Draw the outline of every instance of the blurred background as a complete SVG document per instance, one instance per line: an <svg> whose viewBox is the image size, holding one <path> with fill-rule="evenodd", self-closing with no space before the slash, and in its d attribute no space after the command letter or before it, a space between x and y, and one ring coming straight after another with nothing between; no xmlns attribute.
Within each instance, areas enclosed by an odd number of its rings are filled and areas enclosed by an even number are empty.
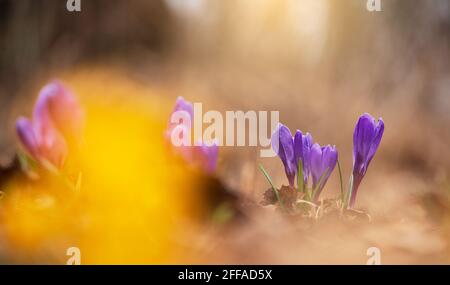
<svg viewBox="0 0 450 285"><path fill-rule="evenodd" d="M314 237L325 236L323 231L312 233L305 245L297 245L299 237L290 235L291 227L283 221L260 215L252 225L232 232L201 262L276 263L365 263L365 248L371 245L380 247L387 263L450 263L448 220L448 193L450 189L450 2L446 0L381 0L382 12L368 12L365 0L334 1L330 0L257 0L250 1L188 0L81 0L81 12L67 12L65 0L0 0L0 163L6 163L18 148L13 125L18 115L29 113L40 86L51 78L63 77L69 82L75 78L89 78L105 85L114 84L113 78L120 78L133 84L136 94L129 94L130 101L135 96L143 96L147 87L157 90L152 99L155 106L164 102L174 102L179 94L191 101L204 103L204 109L221 110L280 110L280 120L290 128L310 132L319 144L336 144L346 181L352 167L352 132L358 116L365 112L384 119L386 130L381 146L360 189L358 204L374 217L376 226L358 230L356 235L347 228L334 231L340 242L331 239L318 242ZM257 201L268 186L257 168L259 163L264 165L278 185L287 183L280 161L276 158L259 158L258 148L222 147L220 151L218 175L227 186ZM338 176L333 174L323 195L334 196L338 191ZM286 250L270 250L268 245L281 241ZM261 224L263 217L266 223L273 222L277 230L271 231ZM330 252L330 245L334 243L341 245ZM253 240L253 248L246 246L249 239ZM261 240L254 243L254 235L261 236ZM108 100L108 94L97 94ZM295 243L298 250L289 250Z"/></svg>

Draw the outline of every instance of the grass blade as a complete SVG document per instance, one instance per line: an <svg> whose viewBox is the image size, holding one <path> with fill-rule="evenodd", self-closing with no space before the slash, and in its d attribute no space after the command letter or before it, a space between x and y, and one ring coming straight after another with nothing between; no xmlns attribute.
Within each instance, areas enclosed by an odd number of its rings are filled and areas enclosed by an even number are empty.
<svg viewBox="0 0 450 285"><path fill-rule="evenodd" d="M279 192L278 191L274 185L270 177L262 165L260 163L259 167L262 172L267 180L271 186L271 187L274 192L279 203L281 208L284 210L285 208L280 198Z"/></svg>

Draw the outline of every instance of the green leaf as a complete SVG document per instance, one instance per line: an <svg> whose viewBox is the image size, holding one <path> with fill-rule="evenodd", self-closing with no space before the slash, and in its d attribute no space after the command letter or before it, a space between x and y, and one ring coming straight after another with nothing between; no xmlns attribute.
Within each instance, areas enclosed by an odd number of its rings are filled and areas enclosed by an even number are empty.
<svg viewBox="0 0 450 285"><path fill-rule="evenodd" d="M25 153L21 151L20 150L17 154L17 155L21 169L24 173L28 175L32 175L34 174L37 167L37 162Z"/></svg>
<svg viewBox="0 0 450 285"><path fill-rule="evenodd" d="M341 198L342 203L344 203L345 195L343 184L342 172L341 167L339 161L340 160L337 160L337 164L339 173L340 184Z"/></svg>
<svg viewBox="0 0 450 285"><path fill-rule="evenodd" d="M27 157L24 153L20 152L18 152L17 155L19 162L20 165L22 170L26 172L28 169L28 161Z"/></svg>
<svg viewBox="0 0 450 285"><path fill-rule="evenodd" d="M260 169L263 173L267 180L271 186L271 187L274 192L279 203L281 208L284 210L285 210L285 208L280 198L279 192L278 191L275 187L270 177L262 165L260 163L259 167Z"/></svg>

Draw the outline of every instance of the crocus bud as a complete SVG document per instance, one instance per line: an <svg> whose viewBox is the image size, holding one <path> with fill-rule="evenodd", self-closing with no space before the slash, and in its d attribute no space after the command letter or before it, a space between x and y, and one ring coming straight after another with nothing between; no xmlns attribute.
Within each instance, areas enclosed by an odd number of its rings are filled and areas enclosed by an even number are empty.
<svg viewBox="0 0 450 285"><path fill-rule="evenodd" d="M68 152L68 148L67 144L70 139L80 138L83 124L83 111L71 93L60 83L55 81L43 87L39 94L34 107L31 121L22 117L17 120L16 125L16 130L20 141L27 152L35 159L41 162L45 160L57 167L62 167Z"/></svg>
<svg viewBox="0 0 450 285"><path fill-rule="evenodd" d="M315 190L313 199L317 201L320 194L326 183L328 179L335 167L337 162L338 154L335 146L328 145L323 147L316 143L310 148L309 159L309 165L312 178L313 189Z"/></svg>
<svg viewBox="0 0 450 285"><path fill-rule="evenodd" d="M379 117L378 123L370 114L364 113L359 119L355 127L353 141L354 144L353 149L353 179L352 190L350 200L350 207L353 207L355 203L357 191L361 182L366 173L370 163L374 156L377 150L384 132L384 121Z"/></svg>

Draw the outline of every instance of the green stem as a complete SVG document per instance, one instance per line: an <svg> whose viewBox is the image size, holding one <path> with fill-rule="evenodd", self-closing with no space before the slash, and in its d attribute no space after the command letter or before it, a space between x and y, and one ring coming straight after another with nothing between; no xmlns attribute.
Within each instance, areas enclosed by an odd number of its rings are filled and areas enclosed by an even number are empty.
<svg viewBox="0 0 450 285"><path fill-rule="evenodd" d="M340 160L337 160L337 164L339 173L340 184L341 198L342 203L344 203L345 195L343 184L342 172L341 167L339 161Z"/></svg>
<svg viewBox="0 0 450 285"><path fill-rule="evenodd" d="M349 187L347 192L347 196L345 198L345 208L348 208L349 206L349 204L351 197L353 189L353 173L350 177L349 183Z"/></svg>
<svg viewBox="0 0 450 285"><path fill-rule="evenodd" d="M303 171L303 164L301 159L299 159L298 162L297 183L297 188L300 193L304 193L304 188Z"/></svg>

